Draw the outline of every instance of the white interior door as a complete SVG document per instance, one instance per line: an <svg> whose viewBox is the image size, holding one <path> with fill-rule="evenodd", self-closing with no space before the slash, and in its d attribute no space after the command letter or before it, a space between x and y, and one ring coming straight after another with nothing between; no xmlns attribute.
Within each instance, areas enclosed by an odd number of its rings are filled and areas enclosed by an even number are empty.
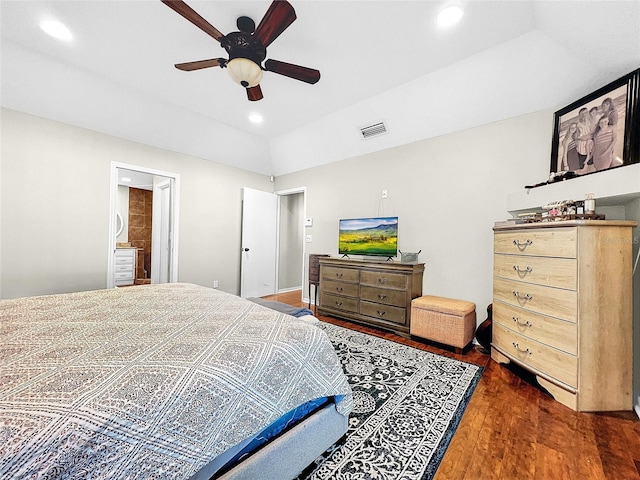
<svg viewBox="0 0 640 480"><path fill-rule="evenodd" d="M241 269L241 297L259 297L276 293L277 228L277 217L278 195L245 187L243 191L242 216L242 229L241 248L242 252Z"/></svg>
<svg viewBox="0 0 640 480"><path fill-rule="evenodd" d="M152 249L151 254L152 259L151 276L152 283L168 283L170 278L171 224L171 179L163 179L160 181L154 182L153 193Z"/></svg>

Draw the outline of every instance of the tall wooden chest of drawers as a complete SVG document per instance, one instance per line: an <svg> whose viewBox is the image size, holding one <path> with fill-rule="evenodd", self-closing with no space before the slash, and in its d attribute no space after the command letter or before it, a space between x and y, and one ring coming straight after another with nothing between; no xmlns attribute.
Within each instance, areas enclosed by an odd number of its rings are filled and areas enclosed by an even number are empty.
<svg viewBox="0 0 640 480"><path fill-rule="evenodd" d="M411 311L411 300L422 295L423 263L401 263L329 258L321 258L319 259L320 267L320 300L318 308L319 312L390 330L405 336L409 336Z"/></svg>
<svg viewBox="0 0 640 480"><path fill-rule="evenodd" d="M576 220L494 228L494 263L492 359L502 363L514 362L535 374L540 384L552 394L556 400L577 411L598 411L631 410L632 401L632 229L637 222Z"/></svg>

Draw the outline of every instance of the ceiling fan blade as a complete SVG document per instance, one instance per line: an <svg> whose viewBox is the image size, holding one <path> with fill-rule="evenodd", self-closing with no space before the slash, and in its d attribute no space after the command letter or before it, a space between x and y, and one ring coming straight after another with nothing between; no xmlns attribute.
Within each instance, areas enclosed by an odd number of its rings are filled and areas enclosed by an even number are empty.
<svg viewBox="0 0 640 480"><path fill-rule="evenodd" d="M184 71L192 71L212 67L220 66L226 63L226 59L220 58L211 59L206 60L187 62L178 64L174 64L176 68Z"/></svg>
<svg viewBox="0 0 640 480"><path fill-rule="evenodd" d="M259 83L258 85L246 89L247 93L248 100L251 101L257 101L263 99L263 95Z"/></svg>
<svg viewBox="0 0 640 480"><path fill-rule="evenodd" d="M184 2L180 0L161 0L161 1L190 22L215 39L219 41L224 35L214 27Z"/></svg>
<svg viewBox="0 0 640 480"><path fill-rule="evenodd" d="M269 59L265 63L265 68L266 70L311 84L314 84L318 82L320 78L320 73L318 70L305 67L276 60Z"/></svg>
<svg viewBox="0 0 640 480"><path fill-rule="evenodd" d="M297 18L294 10L290 3L284 0L274 0L255 31L253 37L259 40L265 48L267 47Z"/></svg>

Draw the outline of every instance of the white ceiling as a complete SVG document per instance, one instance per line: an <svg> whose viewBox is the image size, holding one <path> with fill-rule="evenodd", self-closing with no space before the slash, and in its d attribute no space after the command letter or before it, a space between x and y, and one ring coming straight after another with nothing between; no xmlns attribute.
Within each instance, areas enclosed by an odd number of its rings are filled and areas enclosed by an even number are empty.
<svg viewBox="0 0 640 480"><path fill-rule="evenodd" d="M446 31L436 27L435 18L445 1L291 0L298 18L268 49L267 57L320 69L321 80L314 86L266 71L261 84L265 99L249 103L242 88L232 82L225 70L214 68L185 73L172 67L175 63L226 56L218 43L158 0L122 1L0 1L1 28L1 106L264 174L280 175L390 147L544 109L559 108L640 66L640 1L459 1L466 9L459 25ZM209 1L187 0L188 4L224 34L236 30L235 18L246 14L259 23L271 1ZM44 18L57 18L67 25L75 37L69 44L54 40L39 29L38 22ZM381 120L387 122L389 134L363 142L358 128ZM264 123L255 126L246 118L253 111L263 114Z"/></svg>

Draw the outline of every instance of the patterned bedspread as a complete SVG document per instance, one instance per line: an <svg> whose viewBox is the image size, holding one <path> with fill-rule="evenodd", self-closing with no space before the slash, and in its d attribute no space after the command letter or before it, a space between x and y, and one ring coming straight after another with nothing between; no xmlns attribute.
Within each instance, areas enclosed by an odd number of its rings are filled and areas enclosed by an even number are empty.
<svg viewBox="0 0 640 480"><path fill-rule="evenodd" d="M322 329L232 295L191 284L164 284L7 300L0 300L0 478L130 479L145 478L179 479L188 478L222 452L275 421L286 412L307 401L322 396L342 396L336 408L346 416L352 407L351 391L332 346Z"/></svg>

